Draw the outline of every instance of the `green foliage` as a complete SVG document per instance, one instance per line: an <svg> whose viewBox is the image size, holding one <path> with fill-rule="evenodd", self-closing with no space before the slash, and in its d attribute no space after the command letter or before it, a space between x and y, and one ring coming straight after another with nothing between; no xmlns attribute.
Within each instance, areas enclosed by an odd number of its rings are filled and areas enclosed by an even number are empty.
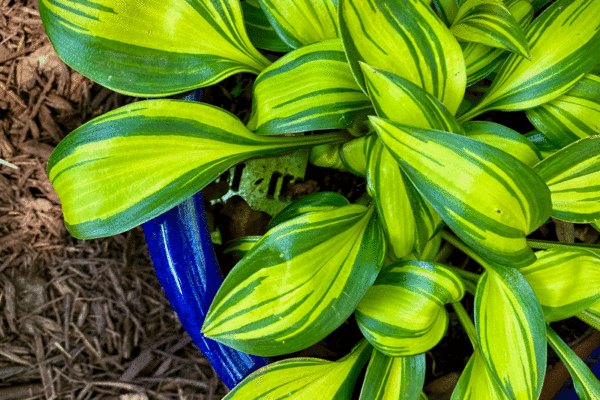
<svg viewBox="0 0 600 400"><path fill-rule="evenodd" d="M225 397L229 399L348 399L361 370L368 363L360 399L421 399L425 371L424 354L444 336L449 319L445 304L452 303L475 349L452 395L452 400L538 399L546 368L546 350L548 342L565 362L581 398L599 399L600 384L546 323L574 316L600 329L600 253L597 249L531 241L526 238L551 217L600 227L600 41L600 0L557 0L545 8L547 1L503 0L339 0L170 0L166 1L100 0L39 0L40 12L49 37L61 58L78 71L111 89L140 96L165 96L216 83L235 73L254 73L252 116L246 125L232 114L210 105L168 100L141 101L98 117L68 135L53 153L48 164L49 178L61 199L66 226L75 237L88 238L112 235L134 227L179 204L230 167L249 158L274 155L310 146L313 164L346 170L366 178L368 196L355 205L336 193L319 193L292 203L272 220L263 238L239 239L228 250L243 255L217 294L203 327L204 335L250 354L280 355L303 349L321 340L354 313L365 339L342 360L289 359L255 372ZM486 270L481 276L445 265L442 238L480 263ZM525 113L536 129L520 131L504 126L515 115L497 112L479 120L473 119L490 109ZM475 325L460 304L465 290L474 295ZM296 132L337 130L333 132L290 136ZM534 252L532 244L539 246L556 249Z"/></svg>

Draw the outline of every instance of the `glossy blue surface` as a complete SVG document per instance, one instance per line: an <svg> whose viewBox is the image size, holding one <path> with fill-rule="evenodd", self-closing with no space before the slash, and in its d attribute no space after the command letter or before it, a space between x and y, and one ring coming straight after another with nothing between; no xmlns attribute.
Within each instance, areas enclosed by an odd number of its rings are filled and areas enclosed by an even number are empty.
<svg viewBox="0 0 600 400"><path fill-rule="evenodd" d="M212 300L223 281L223 277L217 261L206 221L202 196L200 192L178 206L159 216L143 224L146 239L157 276L172 307L176 312L185 329L226 385L231 389L253 371L268 364L268 359L248 355L206 338L201 332L201 327ZM195 96L185 98L198 100L200 96L196 91Z"/></svg>

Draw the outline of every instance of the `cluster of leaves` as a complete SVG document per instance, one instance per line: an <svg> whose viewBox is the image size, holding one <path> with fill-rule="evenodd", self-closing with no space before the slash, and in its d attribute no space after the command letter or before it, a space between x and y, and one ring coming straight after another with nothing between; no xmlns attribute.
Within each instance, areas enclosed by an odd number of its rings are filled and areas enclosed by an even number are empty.
<svg viewBox="0 0 600 400"><path fill-rule="evenodd" d="M203 328L205 335L242 351L263 356L280 355L303 349L323 339L354 313L365 338L342 360L292 359L272 364L250 376L230 393L226 399L349 398L360 370L368 363L360 400L423 398L424 354L442 338L448 326L447 304L453 305L475 349L454 391L452 399L538 399L546 369L546 350L548 342L567 364L581 399L600 399L600 383L547 324L573 315L600 329L600 252L596 248L535 242L536 253L526 237L551 217L575 223L600 223L600 142L597 135L600 124L600 0L505 0L311 0L145 0L39 0L40 12L48 34L62 60L97 82L122 93L150 97L162 97L213 84L240 71L255 73L252 116L246 125L228 112L206 104L161 99L134 103L92 120L62 140L48 163L48 175L62 201L66 226L75 237L88 238L117 234L150 219L182 202L235 164L251 157L270 156L311 146L311 161L318 165L344 169L366 177L370 197L354 205L335 193L321 193L296 201L272 220L269 231L250 248L226 279L213 302ZM442 238L465 252L486 268L481 276L436 262ZM472 120L488 110L524 111L537 130L521 133L495 122ZM474 295L474 323L459 303L466 290ZM286 54L271 63L257 48ZM333 133L292 136L282 134L335 129Z"/></svg>

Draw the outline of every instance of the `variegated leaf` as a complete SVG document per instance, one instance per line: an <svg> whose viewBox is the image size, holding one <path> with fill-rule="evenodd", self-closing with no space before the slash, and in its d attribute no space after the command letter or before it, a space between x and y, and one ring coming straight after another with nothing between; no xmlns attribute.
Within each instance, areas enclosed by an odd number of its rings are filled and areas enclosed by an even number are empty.
<svg viewBox="0 0 600 400"><path fill-rule="evenodd" d="M425 378L425 353L412 356L400 357L390 357L374 349L373 354L369 363L360 395L360 400L418 400L422 390Z"/></svg>
<svg viewBox="0 0 600 400"><path fill-rule="evenodd" d="M245 26L249 37L253 45L258 48L278 52L288 52L294 50L281 39L267 18L264 12L261 8L258 2L248 1L242 1L241 6L243 11Z"/></svg>
<svg viewBox="0 0 600 400"><path fill-rule="evenodd" d="M446 26L450 27L454 20L458 11L459 5L457 0L433 0L432 4L440 19L444 22Z"/></svg>
<svg viewBox="0 0 600 400"><path fill-rule="evenodd" d="M264 135L332 129L341 129L351 127L357 119L365 119L367 114L374 113L369 99L356 84L347 62L340 39L332 39L303 47L292 52L281 58L260 74L254 84L252 110L252 115L248 124L248 128L258 134Z"/></svg>
<svg viewBox="0 0 600 400"><path fill-rule="evenodd" d="M442 103L418 86L403 78L392 73L374 68L361 62L361 66L365 80L367 90L378 116L406 125L419 128L437 129L460 134L465 133L453 116Z"/></svg>
<svg viewBox="0 0 600 400"><path fill-rule="evenodd" d="M532 289L517 269L495 266L487 269L480 279L475 297L475 322L479 345L483 359L490 372L508 399L515 400L537 400L541 392L546 369L547 349L543 311Z"/></svg>
<svg viewBox="0 0 600 400"><path fill-rule="evenodd" d="M235 73L244 72L258 73L271 63L255 49L246 34L241 7L237 0L154 0L134 1L108 0L39 0L40 13L47 34L60 57L71 67L104 86L121 93L138 96L165 96L216 83Z"/></svg>
<svg viewBox="0 0 600 400"><path fill-rule="evenodd" d="M471 42L475 42L498 48L505 49L522 56L528 58L530 57L528 46L524 33L518 22L513 16L502 0L467 0L461 5L451 28L452 33L461 40Z"/></svg>
<svg viewBox="0 0 600 400"><path fill-rule="evenodd" d="M344 135L323 135L281 138L256 136L248 130L237 117L219 108L200 103L169 100L154 100L134 103L108 113L89 122L68 135L57 147L50 157L47 168L50 180L62 202L65 224L74 237L89 238L113 235L130 229L170 209L194 194L235 164L251 157L275 155L318 144L344 140Z"/></svg>
<svg viewBox="0 0 600 400"><path fill-rule="evenodd" d="M236 349L253 354L268 356L286 354L306 348L322 339L338 327L349 317L364 294L376 278L383 261L386 247L375 209L357 205L349 205L332 210L310 212L283 223L268 231L256 245L234 268L227 276L212 303L202 330L206 336Z"/></svg>
<svg viewBox="0 0 600 400"><path fill-rule="evenodd" d="M547 322L552 322L572 317L581 311L591 306L600 299L600 257L592 252L582 249L570 249L554 248L548 250L536 252L537 261L529 266L519 269L534 291L542 307Z"/></svg>
<svg viewBox="0 0 600 400"><path fill-rule="evenodd" d="M357 306L355 314L359 327L369 342L382 353L391 356L406 356L418 354L427 351L437 344L446 331L449 317L444 305L461 299L464 294L464 287L460 278L447 268L439 264L419 261L408 261L395 264L385 268Z"/></svg>
<svg viewBox="0 0 600 400"><path fill-rule="evenodd" d="M376 68L388 71L400 76L422 88L443 103L452 114L456 112L463 97L466 85L466 74L464 60L458 43L449 30L429 6L419 0L340 0L340 28L345 50L354 75L361 88L366 91L366 85L358 62L362 61Z"/></svg>
<svg viewBox="0 0 600 400"><path fill-rule="evenodd" d="M337 4L338 0L296 0L292 2L288 0L258 0L268 19L279 35L290 47L297 49L303 46L328 39L339 37L338 17Z"/></svg>
<svg viewBox="0 0 600 400"><path fill-rule="evenodd" d="M570 90L565 94L552 101L531 109L526 110L527 115L534 126L540 131L556 146L563 147L585 137L596 135L600 135L600 76L587 74Z"/></svg>
<svg viewBox="0 0 600 400"><path fill-rule="evenodd" d="M524 135L538 150L542 156L542 158L546 158L561 149L550 142L550 141L544 134L537 130L534 130Z"/></svg>
<svg viewBox="0 0 600 400"><path fill-rule="evenodd" d="M466 136L480 141L505 152L511 155L530 167L532 167L541 161L542 157L539 151L532 142L519 133L503 125L497 123L485 121L469 121L463 125Z"/></svg>
<svg viewBox="0 0 600 400"><path fill-rule="evenodd" d="M268 226L270 229L278 225L308 212L332 210L341 207L346 206L350 204L346 198L340 194L332 192L318 192L294 201L273 217Z"/></svg>
<svg viewBox="0 0 600 400"><path fill-rule="evenodd" d="M455 388L452 394L451 400L509 400L510 398L504 394L489 371L481 354L480 348L476 348L462 372Z"/></svg>
<svg viewBox="0 0 600 400"><path fill-rule="evenodd" d="M418 238L417 227L405 181L398 164L394 158L381 142L380 140L376 140L371 147L367 163L367 188L377 207L378 214L387 238L396 258L401 258L412 252L415 247Z"/></svg>
<svg viewBox="0 0 600 400"><path fill-rule="evenodd" d="M560 150L545 159L535 166L534 170L546 183L550 189L552 200L552 216L561 220L578 223L588 223L600 219L600 204L598 200L600 195L600 136L595 136L582 139Z"/></svg>
<svg viewBox="0 0 600 400"><path fill-rule="evenodd" d="M372 354L372 347L364 339L350 354L335 362L312 358L292 358L270 364L251 374L226 395L223 400L278 400L309 399L332 400L345 400L351 398L356 379Z"/></svg>
<svg viewBox="0 0 600 400"><path fill-rule="evenodd" d="M469 338L474 349L474 352L461 374L457 384L454 389L450 400L508 400L502 391L486 365L481 353L479 346L475 327L470 317L460 302L451 303L458 317ZM466 287L473 285L472 279L462 279ZM460 273L464 275L465 271L459 269ZM476 293L475 289L470 293ZM475 285L477 284L477 280L475 280Z"/></svg>
<svg viewBox="0 0 600 400"><path fill-rule="evenodd" d="M494 262L516 266L528 265L535 260L535 256L524 238L548 219L551 207L549 189L533 170L515 158L482 142L462 136L441 131L411 128L372 116L371 121L383 142L393 155L413 184L456 234L483 257Z"/></svg>
<svg viewBox="0 0 600 400"><path fill-rule="evenodd" d="M222 254L231 254L236 260L240 259L252 249L256 244L260 240L261 236L245 236L231 240L224 245Z"/></svg>
<svg viewBox="0 0 600 400"><path fill-rule="evenodd" d="M340 151L340 157L343 164L348 171L360 176L366 176L367 170L367 159L369 152L368 148L372 145L377 138L376 135L370 135L357 138L343 144Z"/></svg>
<svg viewBox="0 0 600 400"><path fill-rule="evenodd" d="M472 43L462 43L463 54L465 59L467 74L467 86L474 84L487 76L507 58L508 54L505 50L483 44L470 42ZM521 28L524 29L529 26L533 18L533 8L529 2L524 0L510 2L507 6L511 14L518 23Z"/></svg>
<svg viewBox="0 0 600 400"><path fill-rule="evenodd" d="M459 121L466 121L485 111L494 109L507 110L521 110L535 107L552 100L565 93L585 74L589 72L600 59L600 21L597 17L600 13L600 0L558 0L538 16L526 31L527 41L530 49L531 61L516 54L511 54L498 73L489 90L477 105L459 118Z"/></svg>
<svg viewBox="0 0 600 400"><path fill-rule="evenodd" d="M580 400L596 400L600 399L600 382L596 376L592 373L588 367L579 357L558 335L550 326L547 326L547 337L549 343L563 362L572 378L577 395Z"/></svg>
<svg viewBox="0 0 600 400"><path fill-rule="evenodd" d="M439 252L441 245L442 241L441 237L441 233L437 233L426 243L423 249L419 253L418 249L410 254L402 258L400 261L420 260L421 261L434 261L434 259Z"/></svg>

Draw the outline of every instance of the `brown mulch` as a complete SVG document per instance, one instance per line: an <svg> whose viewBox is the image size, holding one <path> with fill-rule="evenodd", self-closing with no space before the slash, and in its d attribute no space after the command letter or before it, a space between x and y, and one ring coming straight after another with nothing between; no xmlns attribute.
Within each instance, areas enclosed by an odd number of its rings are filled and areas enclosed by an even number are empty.
<svg viewBox="0 0 600 400"><path fill-rule="evenodd" d="M154 273L141 228L109 238L82 241L72 238L64 227L60 202L49 182L46 172L47 161L53 149L65 135L89 119L134 100L101 87L69 68L57 57L44 32L35 1L0 0L0 158L14 164L18 170L0 164L0 400L43 399L109 399L132 400L161 399L222 399L226 389L184 330L168 303Z"/></svg>

